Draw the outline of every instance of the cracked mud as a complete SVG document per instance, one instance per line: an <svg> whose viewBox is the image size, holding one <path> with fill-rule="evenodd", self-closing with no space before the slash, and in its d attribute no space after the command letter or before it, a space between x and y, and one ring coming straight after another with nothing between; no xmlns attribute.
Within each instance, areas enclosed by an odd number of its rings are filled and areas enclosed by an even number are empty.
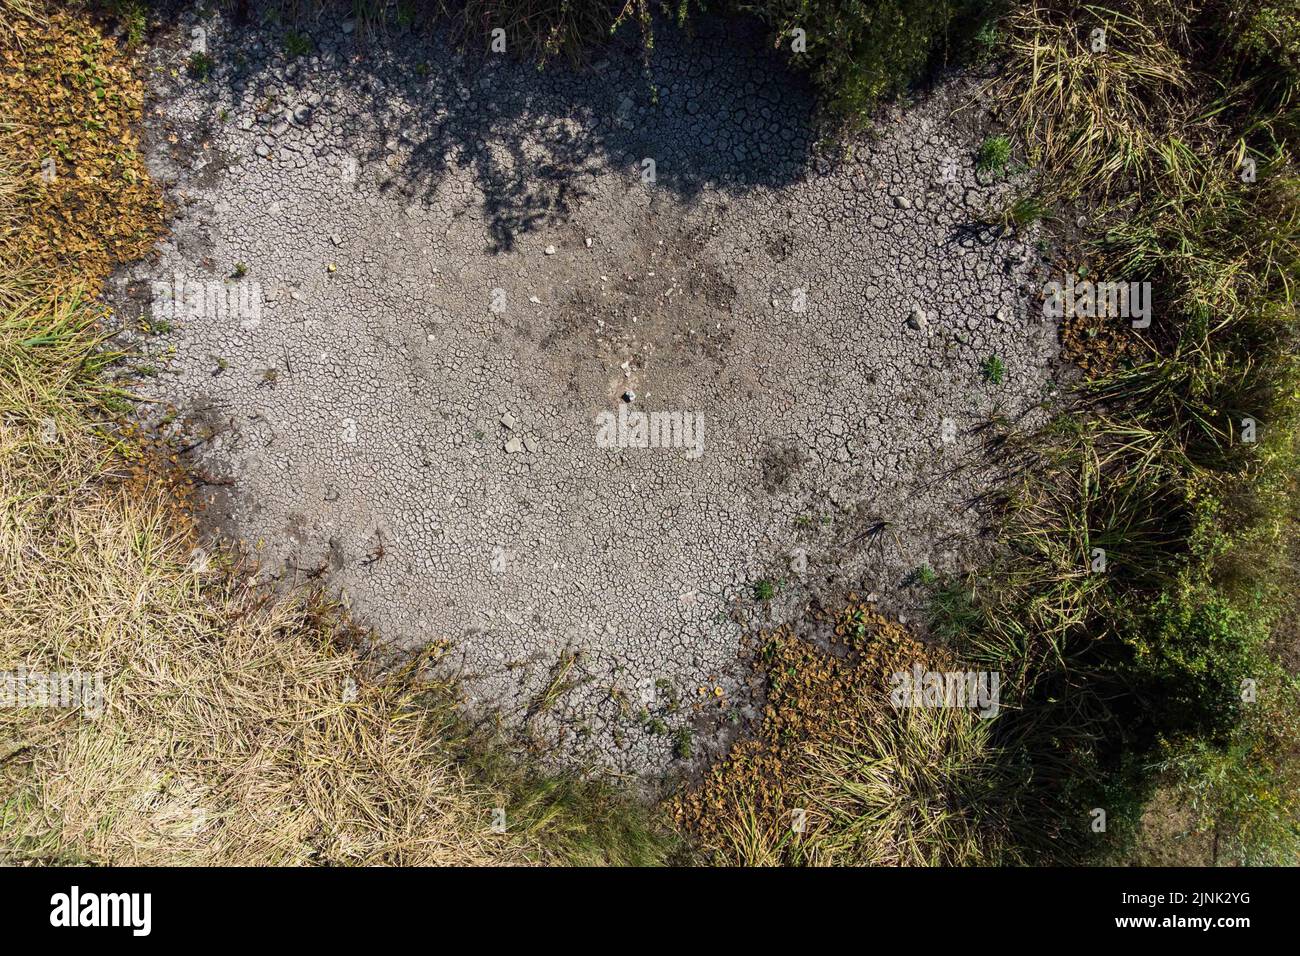
<svg viewBox="0 0 1300 956"><path fill-rule="evenodd" d="M186 72L194 16L151 53L150 164L178 211L157 258L119 274L111 296L122 314L144 315L163 333L138 340L160 372L141 388L177 411L154 422L188 435L197 468L212 480L208 522L245 543L269 579L322 579L386 639L405 647L446 639L470 697L552 742L557 757L653 777L672 763L680 727L691 726L705 745L753 706L740 650L746 631L772 621L799 621L809 605L873 591L885 611L914 617L922 595L911 580L919 565L952 571L982 552L979 500L992 478L977 428L991 417L1029 415L1053 388L1056 330L1033 305L1042 267L1034 233L1004 237L977 222L1014 188L980 183L972 157L983 131L977 86L958 77L843 149L817 147L808 91L753 35L710 27L693 39L662 34L651 60L655 103L635 51L612 49L590 68L538 70L500 58L460 57L427 38L364 43L344 21L310 23L314 51L288 60L275 33L204 20L211 75ZM1005 363L1005 381L993 385L980 371L990 355ZM757 581L774 582L770 601L756 599Z"/></svg>

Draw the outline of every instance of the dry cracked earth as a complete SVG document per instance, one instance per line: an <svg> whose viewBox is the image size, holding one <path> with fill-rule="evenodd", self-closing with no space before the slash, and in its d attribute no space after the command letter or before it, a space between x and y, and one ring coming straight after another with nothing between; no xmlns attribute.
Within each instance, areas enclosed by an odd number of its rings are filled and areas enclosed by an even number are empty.
<svg viewBox="0 0 1300 956"><path fill-rule="evenodd" d="M323 580L386 640L405 648L449 640L472 707L492 707L545 742L557 758L652 778L679 760L685 727L697 760L754 711L755 699L742 651L749 633L775 622L801 623L851 590L875 596L884 611L915 620L922 596L916 569L956 570L986 551L979 503L996 473L980 439L988 420L1032 417L1055 388L1056 331L1035 306L1043 265L1034 233L1011 237L979 223L1016 188L977 176L973 157L986 123L977 84L956 76L846 145L822 146L811 123L812 95L754 33L706 23L693 39L662 29L647 72L629 40L580 70L524 66L505 56L456 54L435 37L362 38L353 23L325 17L305 25L313 49L290 57L283 33L188 12L149 52L148 162L177 209L171 232L153 258L120 273L109 293L119 313L154 325L136 344L160 373L143 381L157 427L175 432L208 484L207 527L242 542L269 580ZM207 46L208 76L186 66L195 43ZM983 366L994 355L1006 366L1001 383L988 382ZM770 601L755 594L757 581L773 582Z"/></svg>

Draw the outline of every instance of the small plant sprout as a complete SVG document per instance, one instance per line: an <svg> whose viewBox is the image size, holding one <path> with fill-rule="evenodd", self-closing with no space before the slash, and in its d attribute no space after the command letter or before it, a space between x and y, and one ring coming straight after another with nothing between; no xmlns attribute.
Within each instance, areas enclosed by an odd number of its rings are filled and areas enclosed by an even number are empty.
<svg viewBox="0 0 1300 956"><path fill-rule="evenodd" d="M1003 361L996 355L991 355L982 363L981 374L985 383L991 385L999 385L1003 382L1006 370Z"/></svg>
<svg viewBox="0 0 1300 956"><path fill-rule="evenodd" d="M291 58L297 58L309 54L313 47L312 39L304 34L291 31L285 35L284 47L286 54Z"/></svg>
<svg viewBox="0 0 1300 956"><path fill-rule="evenodd" d="M206 53L197 51L190 54L187 63L187 68L191 77L201 81L206 81L210 76L215 65L214 61Z"/></svg>
<svg viewBox="0 0 1300 956"><path fill-rule="evenodd" d="M980 26L973 39L975 62L984 63L990 60L996 52L1001 39L994 23L990 21Z"/></svg>
<svg viewBox="0 0 1300 956"><path fill-rule="evenodd" d="M683 726L676 731L674 746L674 753L677 758L681 760L689 760L693 755L694 750L693 745L693 734L690 728Z"/></svg>
<svg viewBox="0 0 1300 956"><path fill-rule="evenodd" d="M1006 136L996 135L987 137L981 144L976 155L976 165L977 171L983 174L1000 174L1005 171L1011 157L1011 142Z"/></svg>
<svg viewBox="0 0 1300 956"><path fill-rule="evenodd" d="M999 223L1009 229L1021 229L1043 219L1049 218L1049 207L1043 200L1033 195L1023 195L1015 198L1004 207L998 217Z"/></svg>

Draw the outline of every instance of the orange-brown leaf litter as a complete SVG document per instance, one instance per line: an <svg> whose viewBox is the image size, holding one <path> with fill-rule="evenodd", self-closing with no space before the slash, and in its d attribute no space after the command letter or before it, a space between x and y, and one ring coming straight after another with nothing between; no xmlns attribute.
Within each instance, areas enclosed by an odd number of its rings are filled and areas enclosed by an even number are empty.
<svg viewBox="0 0 1300 956"><path fill-rule="evenodd" d="M147 176L137 145L144 93L143 83L129 56L84 17L57 10L41 20L15 17L0 42L0 150L14 169L18 189L17 213L0 234L0 260L7 268L28 265L53 272L63 286L96 290L116 265L144 257L164 229L165 208L161 192Z"/></svg>
<svg viewBox="0 0 1300 956"><path fill-rule="evenodd" d="M821 648L783 627L765 635L757 663L767 678L767 701L754 735L735 744L726 757L712 767L698 787L675 799L671 808L675 817L703 851L715 853L721 862L735 862L736 830L745 820L762 833L788 832L791 809L805 804L802 787L809 778L808 760L821 749L845 737L844 729L861 722L877 723L891 718L888 676L918 663L928 669L943 667L944 653L919 643L905 628L876 612L873 606L850 595L846 608L835 618L830 648Z"/></svg>

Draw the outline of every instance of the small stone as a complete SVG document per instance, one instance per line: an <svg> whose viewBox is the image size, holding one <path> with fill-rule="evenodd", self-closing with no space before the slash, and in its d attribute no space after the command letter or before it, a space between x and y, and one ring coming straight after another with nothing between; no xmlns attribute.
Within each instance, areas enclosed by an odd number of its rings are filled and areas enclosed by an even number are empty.
<svg viewBox="0 0 1300 956"><path fill-rule="evenodd" d="M519 436L513 436L505 443L504 450L510 454L518 454L524 449Z"/></svg>
<svg viewBox="0 0 1300 956"><path fill-rule="evenodd" d="M586 248L591 248L594 241L592 237L588 237L584 240Z"/></svg>
<svg viewBox="0 0 1300 956"><path fill-rule="evenodd" d="M264 143L258 143L255 147L255 153L260 157L265 158L269 158L270 154L270 150Z"/></svg>
<svg viewBox="0 0 1300 956"><path fill-rule="evenodd" d="M500 424L509 430L513 431L518 423L514 416L510 412L506 412L500 419Z"/></svg>
<svg viewBox="0 0 1300 956"><path fill-rule="evenodd" d="M548 245L545 249L545 254L549 256L554 254L558 251L554 245Z"/></svg>
<svg viewBox="0 0 1300 956"><path fill-rule="evenodd" d="M904 196L896 196L893 200L895 207L902 209L908 209L912 208L912 204L911 200Z"/></svg>
<svg viewBox="0 0 1300 956"><path fill-rule="evenodd" d="M624 402L629 404L635 401L636 393L630 389L623 392L621 397Z"/></svg>
<svg viewBox="0 0 1300 956"><path fill-rule="evenodd" d="M927 317L925 311L919 306L914 306L907 320L908 327L918 331L925 328L927 324Z"/></svg>
<svg viewBox="0 0 1300 956"><path fill-rule="evenodd" d="M541 300L536 296L529 296L529 302L535 304L541 304Z"/></svg>
<svg viewBox="0 0 1300 956"><path fill-rule="evenodd" d="M538 447L538 442L532 435L523 437L523 444L529 453L535 453Z"/></svg>
<svg viewBox="0 0 1300 956"><path fill-rule="evenodd" d="M341 237L337 234L330 234L330 241L336 246L341 246Z"/></svg>

